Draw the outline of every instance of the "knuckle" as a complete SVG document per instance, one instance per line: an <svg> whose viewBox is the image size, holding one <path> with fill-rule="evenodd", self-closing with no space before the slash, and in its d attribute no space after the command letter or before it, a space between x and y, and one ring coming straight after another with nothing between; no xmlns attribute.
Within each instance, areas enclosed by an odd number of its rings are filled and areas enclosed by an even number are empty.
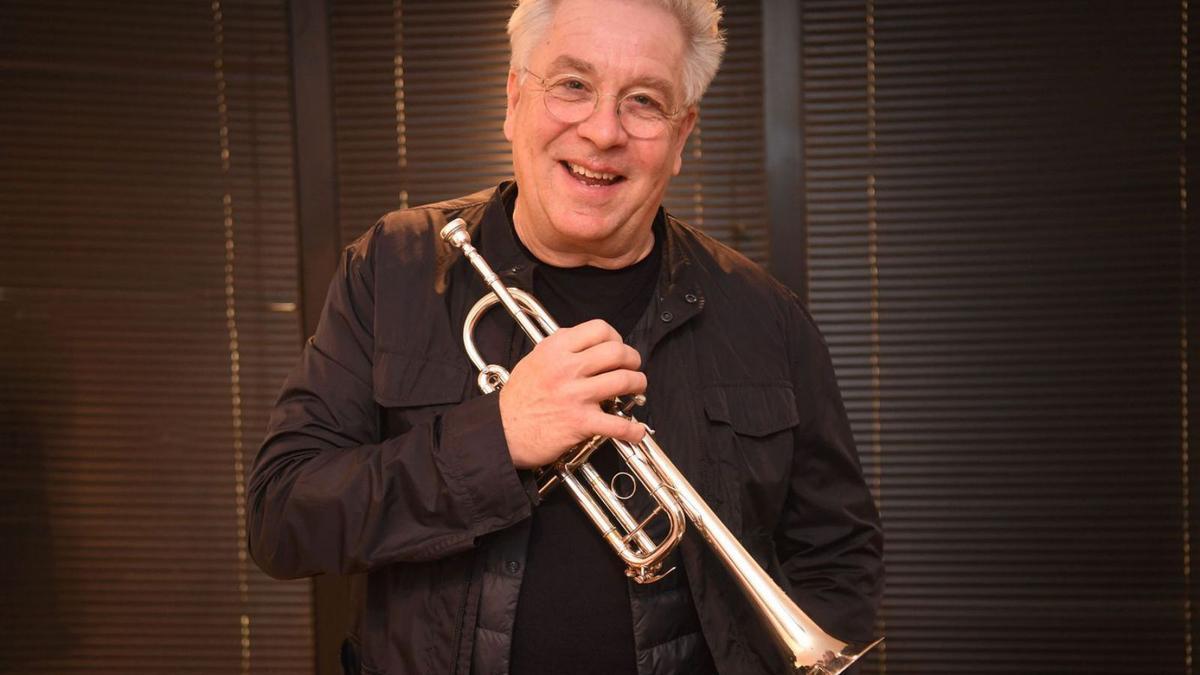
<svg viewBox="0 0 1200 675"><path fill-rule="evenodd" d="M641 355L637 350L630 346L626 345L626 353L632 364L635 369L640 367L641 363Z"/></svg>
<svg viewBox="0 0 1200 675"><path fill-rule="evenodd" d="M628 352L628 347L621 343L617 343L608 343L612 346L610 348L611 358L618 363L625 363L629 361Z"/></svg>
<svg viewBox="0 0 1200 675"><path fill-rule="evenodd" d="M616 331L610 324L602 319L597 318L587 322L587 324L598 336L606 341L611 340Z"/></svg>
<svg viewBox="0 0 1200 675"><path fill-rule="evenodd" d="M626 419L621 433L628 441L636 441L640 436L640 425L632 420Z"/></svg>

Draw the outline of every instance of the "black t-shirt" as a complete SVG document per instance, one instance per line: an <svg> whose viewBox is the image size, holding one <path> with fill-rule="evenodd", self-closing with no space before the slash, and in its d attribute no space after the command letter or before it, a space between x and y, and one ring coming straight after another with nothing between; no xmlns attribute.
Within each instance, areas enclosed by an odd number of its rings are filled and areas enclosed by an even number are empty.
<svg viewBox="0 0 1200 675"><path fill-rule="evenodd" d="M636 659L628 585L623 564L565 489L554 489L532 512L530 539L514 625L510 675L552 675L573 674L636 675ZM654 292L661 260L662 224L655 222L656 242L650 255L631 266L614 271L591 267L563 268L541 265L535 270L533 294L563 328L597 318L607 321L620 333L627 336L643 314ZM590 461L606 478L619 469L615 451L607 445L594 453Z"/></svg>

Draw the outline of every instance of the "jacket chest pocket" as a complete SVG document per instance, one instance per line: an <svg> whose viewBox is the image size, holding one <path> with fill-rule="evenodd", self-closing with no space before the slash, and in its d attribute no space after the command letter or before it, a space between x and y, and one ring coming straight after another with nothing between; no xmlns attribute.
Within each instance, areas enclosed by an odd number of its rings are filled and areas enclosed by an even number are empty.
<svg viewBox="0 0 1200 675"><path fill-rule="evenodd" d="M468 394L471 379L467 364L455 355L433 357L411 355L394 352L376 351L372 375L373 396L381 411L381 438L386 439L404 433L453 405L460 403Z"/></svg>
<svg viewBox="0 0 1200 675"><path fill-rule="evenodd" d="M722 473L727 493L731 495L741 534L750 539L769 539L786 498L793 461L795 439L793 431L800 422L794 392L789 382L727 383L707 385L703 389L703 402L710 438L719 463L732 470ZM725 523L733 529L735 524Z"/></svg>

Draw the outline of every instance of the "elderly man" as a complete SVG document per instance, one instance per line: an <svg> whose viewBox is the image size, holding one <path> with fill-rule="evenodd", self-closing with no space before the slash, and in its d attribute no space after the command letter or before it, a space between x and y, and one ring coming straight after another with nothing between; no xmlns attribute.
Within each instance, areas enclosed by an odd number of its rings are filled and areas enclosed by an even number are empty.
<svg viewBox="0 0 1200 675"><path fill-rule="evenodd" d="M350 672L395 674L783 673L787 660L731 575L692 529L667 565L676 569L653 584L632 584L623 566L564 489L539 497L534 471L594 434L635 441L645 432L640 425L600 409L602 400L645 391L649 402L634 414L656 429L658 442L755 560L827 631L843 640L869 640L882 581L879 518L863 479L825 344L797 299L747 260L664 213L661 201L724 49L712 0L523 0L509 22L512 52L505 134L512 144L516 180L462 199L391 213L346 250L316 333L283 389L250 482L249 550L265 572L284 578L333 572L361 575L356 626L343 653ZM479 323L474 340L487 359L514 367L501 391L481 396L459 338L466 314L485 289L472 267L437 236L454 217L468 222L475 245L507 285L533 292L564 328L531 349L509 316L493 309ZM593 455L602 471L620 471L609 447ZM635 512L647 510L644 489L628 501Z"/></svg>

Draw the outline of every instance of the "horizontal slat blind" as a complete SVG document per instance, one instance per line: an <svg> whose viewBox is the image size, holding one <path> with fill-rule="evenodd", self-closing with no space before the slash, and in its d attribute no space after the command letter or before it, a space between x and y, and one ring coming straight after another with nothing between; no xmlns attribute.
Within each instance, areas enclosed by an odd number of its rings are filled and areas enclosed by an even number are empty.
<svg viewBox="0 0 1200 675"><path fill-rule="evenodd" d="M761 0L738 0L719 3L724 11L723 27L727 38L727 49L721 68L701 103L700 120L685 149L682 171L671 183L665 201L669 212L733 247L764 266L769 262L769 247L767 231L762 91Z"/></svg>
<svg viewBox="0 0 1200 675"><path fill-rule="evenodd" d="M267 410L298 348L290 109L284 8L276 3L241 1L207 3L5 2L0 10L0 64L3 207L0 214L0 410L6 588L0 608L0 670L44 673L303 672L312 668L309 584L268 581L245 556L241 486L265 425Z"/></svg>
<svg viewBox="0 0 1200 675"><path fill-rule="evenodd" d="M1188 293L1188 218L1180 179L1196 169L1180 138L1187 117L1182 45L1185 3L934 2L803 0L804 174L812 307L829 340L866 469L881 503L887 537L888 589L881 627L889 639L865 673L1187 673L1193 619L1184 605L1192 594L1186 534L1191 530L1184 388L1195 348L1186 346Z"/></svg>
<svg viewBox="0 0 1200 675"><path fill-rule="evenodd" d="M502 132L509 53L505 26L513 4L507 0L461 0L449 3L424 0L336 0L333 4L334 82L342 236L350 242L387 210L464 195L496 184L512 174L510 148ZM683 173L674 180L666 198L668 210L765 263L768 255L765 224L761 90L760 10L758 0L725 3L730 47L724 66L702 104L701 124L685 151Z"/></svg>
<svg viewBox="0 0 1200 675"><path fill-rule="evenodd" d="M416 205L468 194L496 184L512 174L509 147L502 130L506 103L505 88L509 58L505 28L513 3L493 0L455 1L402 1L399 46L404 65L404 77L395 95L403 99L405 134L400 143L403 189L409 205Z"/></svg>
<svg viewBox="0 0 1200 675"><path fill-rule="evenodd" d="M404 72L397 56L398 48L395 26L398 12L391 3L378 0L339 0L331 3L332 84L334 89L335 142L337 161L338 219L343 242L350 242L383 214L402 204L399 153L399 141L402 131L398 126L402 111L396 108L404 102L396 98L397 82ZM353 51L338 47L347 43L355 45Z"/></svg>

